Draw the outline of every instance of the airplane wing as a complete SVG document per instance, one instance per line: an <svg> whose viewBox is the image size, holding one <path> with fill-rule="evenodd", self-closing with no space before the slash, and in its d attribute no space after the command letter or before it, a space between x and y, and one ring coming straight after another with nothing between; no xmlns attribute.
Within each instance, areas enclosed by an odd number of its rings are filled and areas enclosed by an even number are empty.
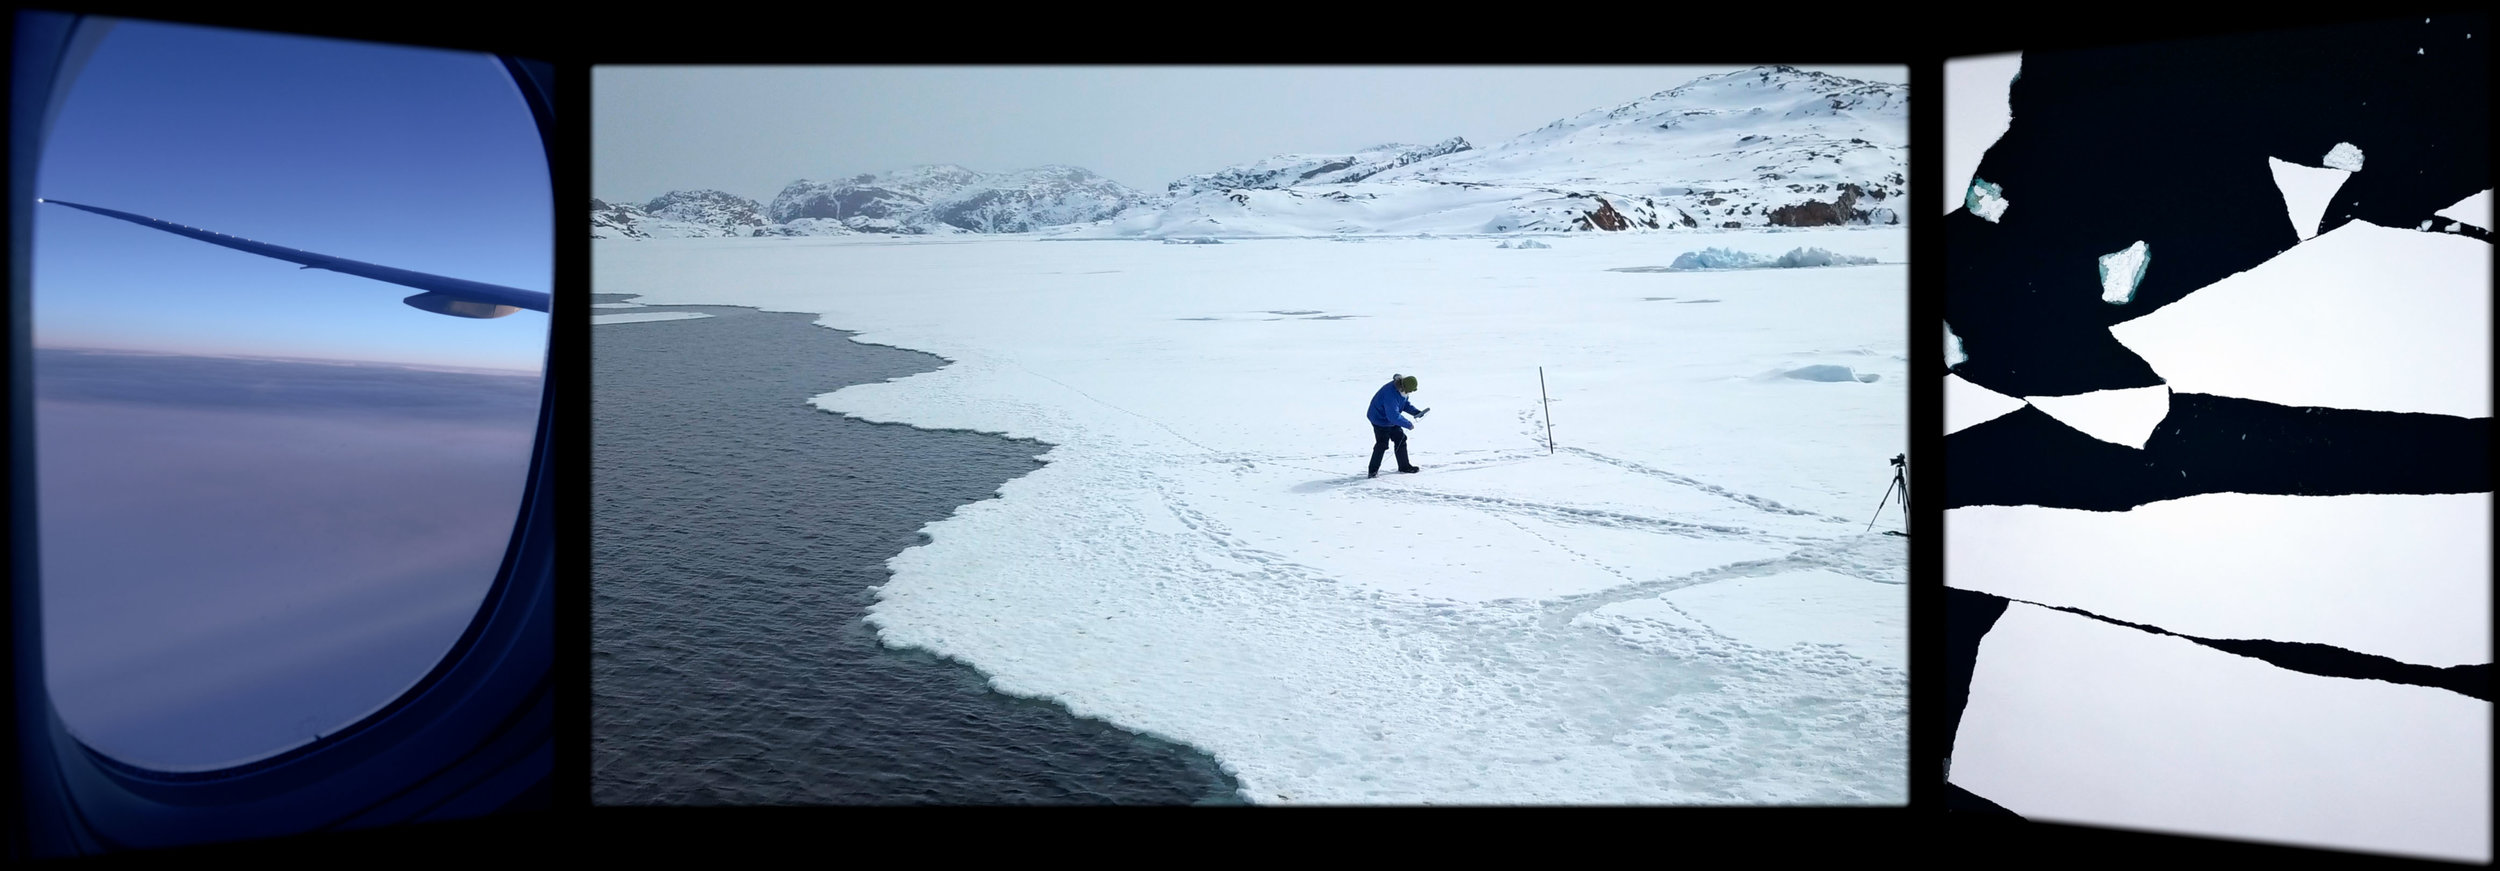
<svg viewBox="0 0 2500 871"><path fill-rule="evenodd" d="M524 309L549 312L550 294L366 263L248 240L117 210L40 197L36 202L56 204L110 217L240 251L300 264L303 268L322 269L415 288L425 292L405 298L404 303L421 310L458 317L496 318Z"/></svg>

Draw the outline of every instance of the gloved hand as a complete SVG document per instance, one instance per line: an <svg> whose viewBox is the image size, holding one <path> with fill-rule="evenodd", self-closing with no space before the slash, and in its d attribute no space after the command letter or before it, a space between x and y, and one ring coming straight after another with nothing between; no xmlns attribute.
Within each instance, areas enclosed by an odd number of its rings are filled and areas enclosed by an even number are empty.
<svg viewBox="0 0 2500 871"><path fill-rule="evenodd" d="M1416 419L1421 419L1431 410L1428 408L1419 409L1415 414Z"/></svg>

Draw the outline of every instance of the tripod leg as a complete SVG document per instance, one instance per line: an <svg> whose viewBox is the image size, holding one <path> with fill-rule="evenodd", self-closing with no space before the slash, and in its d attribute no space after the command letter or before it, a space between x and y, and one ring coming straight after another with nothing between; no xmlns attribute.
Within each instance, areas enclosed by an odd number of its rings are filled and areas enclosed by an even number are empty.
<svg viewBox="0 0 2500 871"><path fill-rule="evenodd" d="M1870 522L1866 531L1870 531L1875 518L1880 517L1881 506L1890 499L1894 485L1899 484L1901 479L1897 473L1894 481L1888 485L1887 490L1883 497L1879 500L1878 509L1875 516L1870 518Z"/></svg>

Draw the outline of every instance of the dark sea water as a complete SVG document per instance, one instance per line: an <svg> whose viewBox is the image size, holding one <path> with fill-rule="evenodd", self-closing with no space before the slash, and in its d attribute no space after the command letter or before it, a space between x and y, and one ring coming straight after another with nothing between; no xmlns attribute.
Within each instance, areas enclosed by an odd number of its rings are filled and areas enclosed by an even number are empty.
<svg viewBox="0 0 2500 871"><path fill-rule="evenodd" d="M863 621L890 557L924 541L917 529L1039 467L1040 442L858 421L812 408L807 399L842 387L934 370L945 362L930 355L854 343L807 317L724 306L595 311L700 311L710 319L594 326L593 581L593 799L599 804L1237 804L1237 784L1204 752L1073 715L1054 703L999 695L974 668L923 652L886 649Z"/></svg>

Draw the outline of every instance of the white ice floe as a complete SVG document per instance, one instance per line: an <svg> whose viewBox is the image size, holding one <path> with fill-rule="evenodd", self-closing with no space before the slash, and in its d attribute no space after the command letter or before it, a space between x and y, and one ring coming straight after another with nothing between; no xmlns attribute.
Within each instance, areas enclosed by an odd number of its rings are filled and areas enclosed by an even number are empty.
<svg viewBox="0 0 2500 871"><path fill-rule="evenodd" d="M2323 157L2322 162L2326 167L2353 172L2357 172L2363 169L2364 155L2361 149L2349 142L2339 142Z"/></svg>
<svg viewBox="0 0 2500 871"><path fill-rule="evenodd" d="M595 303L590 305L591 308L598 309L615 309L642 308L643 306L637 303L625 302L620 302L616 303Z"/></svg>
<svg viewBox="0 0 2500 871"><path fill-rule="evenodd" d="M2492 191L2487 189L2440 210L2433 214L2461 223L2488 230L2492 229Z"/></svg>
<svg viewBox="0 0 2500 871"><path fill-rule="evenodd" d="M1959 336L1953 332L1948 323L1945 328L1947 342L1946 357L1947 367L1951 368L1959 365L1967 360L1967 356L1964 351Z"/></svg>
<svg viewBox="0 0 2500 871"><path fill-rule="evenodd" d="M1754 645L1692 627L1598 615L1607 605L1746 578L1821 570L1876 586L1908 580L1904 540L1863 530L1906 440L1906 234L1898 230L1818 230L1726 235L1720 245L1769 256L1805 244L1885 262L1853 269L1631 274L1607 269L1654 255L1655 236L1588 235L1528 257L1468 239L1248 240L1214 246L986 239L902 246L832 237L807 247L736 238L594 242L593 287L659 305L719 303L808 312L866 342L927 351L952 362L932 372L821 394L818 408L868 420L1044 439L1047 464L923 529L931 541L897 555L869 619L887 645L933 651L977 667L998 688L1209 751L1258 803L1903 803L1907 793L1905 672L1833 647ZM1410 449L1421 474L1363 477L1373 437L1362 409L1394 372L1420 378ZM1758 376L1825 361L1880 380L1827 386ZM1663 282L1712 306L1649 302ZM1543 366L1557 448L1549 455L1537 367Z"/></svg>
<svg viewBox="0 0 2500 871"><path fill-rule="evenodd" d="M2491 412L2490 245L2467 237L2386 228L2356 221L2303 243L2248 271L2224 278L2146 316L2115 325L2111 334L2145 360L2175 391L2248 398L2277 404L2489 417Z"/></svg>
<svg viewBox="0 0 2500 871"><path fill-rule="evenodd" d="M2023 399L2061 422L2096 439L2142 450L2156 426L2168 415L2171 392L2164 384L2145 387L2104 390L2065 396L2030 396Z"/></svg>
<svg viewBox="0 0 2500 871"><path fill-rule="evenodd" d="M2349 170L2306 166L2268 157L2268 165L2283 197L2286 210L2298 237L2305 240L2315 236L2333 196L2351 174Z"/></svg>
<svg viewBox="0 0 2500 871"><path fill-rule="evenodd" d="M1954 374L1947 374L1945 378L1944 402L1946 419L1945 432L1949 434L1996 418L2019 409L2026 404L2022 399L2002 394L1974 384Z"/></svg>
<svg viewBox="0 0 2500 871"><path fill-rule="evenodd" d="M1965 206L1965 193L1973 187L1972 180L1987 150L2011 127L2010 88L2020 72L2020 53L1950 59L1946 62L1944 104L1948 114L1944 147L1944 203L1948 211ZM1994 215L1981 215L1994 222Z"/></svg>
<svg viewBox="0 0 2500 871"><path fill-rule="evenodd" d="M2490 662L2491 494L2296 496L2212 492L2109 512L2022 506L1970 506L1945 512L1948 586L2088 611L2199 637L2313 642L2435 667Z"/></svg>
<svg viewBox="0 0 2500 871"><path fill-rule="evenodd" d="M2140 240L2124 249L2099 257L2097 261L2100 282L2103 288L2102 299L2109 304L2124 304L2131 301L2149 264L2149 245Z"/></svg>
<svg viewBox="0 0 2500 871"><path fill-rule="evenodd" d="M713 316L706 313L678 312L653 312L649 313L634 313L594 315L591 323L597 325L667 321L705 318Z"/></svg>
<svg viewBox="0 0 2500 871"><path fill-rule="evenodd" d="M2010 202L2004 195L2000 185L1974 177L1967 191L1964 206L1971 213L1992 223L1998 223L2010 206Z"/></svg>
<svg viewBox="0 0 2500 871"><path fill-rule="evenodd" d="M2172 638L2015 602L1984 637L1953 750L1950 781L2030 819L2483 862L2491 859L2491 704L2445 690L2304 674Z"/></svg>

